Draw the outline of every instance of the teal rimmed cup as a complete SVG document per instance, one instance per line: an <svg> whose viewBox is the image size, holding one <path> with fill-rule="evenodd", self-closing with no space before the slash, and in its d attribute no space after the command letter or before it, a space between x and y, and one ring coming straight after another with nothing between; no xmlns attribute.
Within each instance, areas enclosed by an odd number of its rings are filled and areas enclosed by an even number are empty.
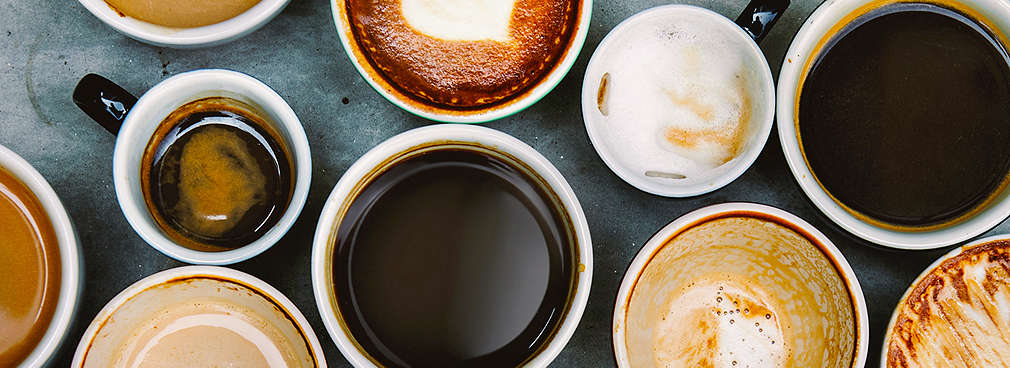
<svg viewBox="0 0 1010 368"><path fill-rule="evenodd" d="M361 50L352 30L347 9L348 0L333 0L331 5L335 26L346 54L363 79L384 98L402 109L415 115L438 122L455 123L482 123L507 117L519 112L536 103L557 86L574 64L583 46L589 27L593 3L593 0L578 0L578 19L568 46L555 63L553 68L537 82L523 92L498 103L475 109L453 109L431 104L423 103L399 90L379 73Z"/></svg>

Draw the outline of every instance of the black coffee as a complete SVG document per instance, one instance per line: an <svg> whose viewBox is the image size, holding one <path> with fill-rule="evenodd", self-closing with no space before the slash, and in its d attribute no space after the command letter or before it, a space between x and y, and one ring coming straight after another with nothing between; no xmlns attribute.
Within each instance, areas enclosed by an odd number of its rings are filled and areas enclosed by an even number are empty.
<svg viewBox="0 0 1010 368"><path fill-rule="evenodd" d="M188 103L170 114L160 126L146 148L142 166L142 185L146 201L156 220L169 237L183 245L197 250L218 251L241 247L258 239L282 217L290 199L292 190L291 165L286 151L268 124L242 102L226 98L209 98Z"/></svg>
<svg viewBox="0 0 1010 368"><path fill-rule="evenodd" d="M439 149L397 162L368 184L353 201L338 230L333 274L341 316L357 342L376 360L386 366L411 367L512 367L520 365L546 344L563 319L573 287L573 243L566 214L561 213L555 200L540 185L507 161L469 149Z"/></svg>
<svg viewBox="0 0 1010 368"><path fill-rule="evenodd" d="M803 85L799 103L798 129L807 162L824 188L844 205L877 221L901 227L922 227L945 224L971 214L993 196L1004 184L1010 169L1010 68L1005 50L988 31L971 19L957 12L940 6L920 4L887 5L856 19L829 42L813 65Z"/></svg>

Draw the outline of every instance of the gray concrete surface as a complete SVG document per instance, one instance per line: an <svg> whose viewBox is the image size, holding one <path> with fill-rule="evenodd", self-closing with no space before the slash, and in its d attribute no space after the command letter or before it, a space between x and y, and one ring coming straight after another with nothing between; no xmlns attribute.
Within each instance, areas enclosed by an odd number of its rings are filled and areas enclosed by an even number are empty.
<svg viewBox="0 0 1010 368"><path fill-rule="evenodd" d="M130 40L99 21L74 0L38 1L0 0L0 143L25 157L46 177L64 201L79 231L86 267L85 288L76 320L53 366L67 366L86 326L108 300L131 283L158 271L182 265L146 245L128 225L117 204L113 190L111 158L115 138L89 119L71 103L71 91L78 79L88 72L103 74L138 95L169 75L200 68L231 68L257 77L281 93L302 120L311 145L314 175L308 202L298 222L281 242L262 255L232 266L266 280L293 300L310 321L323 344L328 364L337 367L349 366L326 333L316 309L310 286L309 263L311 237L325 198L346 168L368 149L399 132L433 123L407 114L381 98L356 73L339 45L326 0L293 0L283 13L264 28L237 42L202 50L160 49ZM811 222L833 240L854 267L870 308L870 367L877 366L882 334L894 304L917 274L946 250L903 252L878 248L842 232L817 211L798 188L788 170L774 132L754 166L732 184L713 193L689 199L669 199L646 194L624 183L603 164L589 144L583 125L578 97L585 66L595 46L612 27L635 12L669 2L656 0L596 0L589 37L575 67L555 90L533 107L507 119L485 125L512 134L540 151L558 167L578 194L590 222L594 242L595 272L590 302L575 336L552 366L561 367L613 367L610 332L611 315L617 288L626 268L641 246L656 230L681 215L702 206L729 201L751 201L783 208ZM820 1L796 0L761 45L775 75L793 34ZM746 0L686 0L734 18ZM1007 222L988 234L1008 232Z"/></svg>

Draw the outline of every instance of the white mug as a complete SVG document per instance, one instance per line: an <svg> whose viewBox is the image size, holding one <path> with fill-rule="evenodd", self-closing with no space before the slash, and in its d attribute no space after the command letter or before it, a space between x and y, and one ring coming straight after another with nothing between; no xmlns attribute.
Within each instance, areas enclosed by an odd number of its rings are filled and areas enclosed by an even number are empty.
<svg viewBox="0 0 1010 368"><path fill-rule="evenodd" d="M984 18L991 31L1001 35L996 39L1006 40L1010 35L1010 2L1002 0L834 0L825 2L812 13L795 36L787 52L779 74L777 94L778 105L777 110L778 132L783 153L794 177L803 191L819 210L843 229L867 241L889 247L905 249L932 249L959 243L979 235L995 227L1010 215L1010 189L1004 189L991 204L986 205L980 212L961 222L934 229L919 231L904 231L886 228L863 221L838 203L823 189L806 163L799 141L795 115L801 81L822 49L824 39L834 35L845 24L873 9L896 3L934 3L956 5Z"/></svg>
<svg viewBox="0 0 1010 368"><path fill-rule="evenodd" d="M766 59L757 43L768 31L788 5L788 1L753 0L744 10L735 22L716 12L696 6L676 4L659 6L642 11L626 19L611 30L598 46L588 64L582 86L582 113L586 130L592 144L599 156L614 173L629 184L645 192L666 197L685 197L701 195L718 189L730 183L744 173L758 157L766 142L774 120L775 99L772 75ZM683 19L703 19L727 38L737 41L746 68L754 71L759 87L755 89L758 100L754 101L753 117L746 130L741 149L732 159L698 177L677 178L649 177L646 172L633 169L621 161L615 150L622 149L632 150L637 147L615 147L603 136L608 133L604 124L608 123L598 107L598 94L606 71L600 60L604 59L610 49L625 47L628 40L622 38L623 34L632 32L636 27L654 24L656 19L665 19L667 24L674 24L679 16Z"/></svg>
<svg viewBox="0 0 1010 368"><path fill-rule="evenodd" d="M18 155L4 146L0 146L0 170L5 170L19 180L34 194L48 216L56 238L60 255L60 286L58 300L48 327L41 339L28 356L20 363L19 367L41 367L47 365L65 338L74 318L82 291L83 265L77 235L68 213L56 193L45 179L26 161Z"/></svg>
<svg viewBox="0 0 1010 368"><path fill-rule="evenodd" d="M235 40L251 33L266 24L283 10L290 0L262 0L250 9L230 19L214 24L190 28L173 28L146 22L120 13L103 0L78 0L85 8L102 21L128 37L156 46L178 48L196 48L214 46Z"/></svg>
<svg viewBox="0 0 1010 368"><path fill-rule="evenodd" d="M392 159L406 153L433 145L461 143L478 145L511 156L532 169L557 196L559 201L570 217L576 252L574 263L579 265L575 271L574 288L567 311L552 339L525 364L529 367L545 367L558 355L574 333L588 301L592 276L592 243L586 218L575 194L559 171L543 156L530 146L507 134L487 128L469 125L435 125L414 129L390 138L367 152L349 168L337 183L326 201L318 223L313 243L312 260L312 285L319 313L331 337L345 358L355 367L376 367L373 362L357 343L342 321L333 282L334 234L348 207L355 200L354 195L359 187L373 178L374 170L381 167Z"/></svg>
<svg viewBox="0 0 1010 368"><path fill-rule="evenodd" d="M113 159L113 171L116 194L121 208L131 226L149 245L169 256L186 263L221 265L239 262L263 252L281 239L294 223L305 204L311 179L311 160L307 138L299 120L288 104L271 88L253 77L237 72L219 69L207 69L178 74L154 86L138 99L103 77L91 74L81 80L74 92L74 101L89 115L117 137ZM142 159L146 147L158 127L169 114L184 104L206 97L229 97L258 108L265 120L273 126L292 156L294 190L283 215L275 225L258 239L239 248L218 252L199 251L182 246L170 239L158 226L145 202L140 178Z"/></svg>

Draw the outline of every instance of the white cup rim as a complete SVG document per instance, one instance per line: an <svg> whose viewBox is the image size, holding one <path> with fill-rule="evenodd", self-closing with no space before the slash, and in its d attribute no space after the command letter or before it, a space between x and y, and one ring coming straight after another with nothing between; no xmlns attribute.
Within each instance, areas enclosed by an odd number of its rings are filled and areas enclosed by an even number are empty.
<svg viewBox="0 0 1010 368"><path fill-rule="evenodd" d="M939 266L944 262L963 253L966 250L984 244L996 241L1010 240L1010 234L998 234L974 240L967 244L954 248L936 260L927 267L911 282L893 310L882 339L882 344L880 360L880 367L887 367L887 358L888 346L892 337L892 332L901 308L905 303L915 287L926 277Z"/></svg>
<svg viewBox="0 0 1010 368"><path fill-rule="evenodd" d="M811 53L813 48L831 27L858 8L876 0L838 0L822 3L807 19L794 37L783 61L779 74L777 93L778 104L776 114L780 145L792 175L808 199L830 220L848 232L864 240L887 247L911 250L933 249L960 243L977 236L997 226L1010 215L1010 188L1004 189L1004 193L986 208L966 220L934 230L918 231L904 231L888 229L865 222L848 212L823 189L806 163L796 135L794 112L798 84L803 74L807 60L814 57ZM976 8L976 4L990 2L987 0L960 1L966 7ZM880 2L881 6L886 6L891 2ZM1010 9L1004 2L1003 9Z"/></svg>
<svg viewBox="0 0 1010 368"><path fill-rule="evenodd" d="M546 76L529 91L508 102L486 109L481 109L477 114L461 113L443 113L422 109L407 101L400 94L390 92L369 72L372 68L367 60L361 60L356 53L356 42L350 34L350 25L340 12L345 0L331 1L331 9L335 27L346 55L361 77L378 93L385 99L403 110L420 117L435 121L449 123L467 123L471 124L482 123L505 118L515 114L535 104L555 88L569 72L580 54L588 33L594 0L581 0L582 6L575 32L572 36L571 43L564 56Z"/></svg>
<svg viewBox="0 0 1010 368"><path fill-rule="evenodd" d="M120 307L137 295L153 287L172 280L189 277L212 276L240 284L259 292L266 298L282 307L282 313L292 319L292 324L301 331L319 368L327 367L325 356L320 343L311 325L294 303L278 290L264 281L252 275L233 269L216 266L182 266L155 273L135 282L120 292L108 302L98 313L89 325L78 344L71 365L73 367L83 367L84 362L87 352L100 329L104 326L105 322L115 314Z"/></svg>
<svg viewBox="0 0 1010 368"><path fill-rule="evenodd" d="M677 4L671 4L653 7L639 12L627 18L610 30L597 47L589 61L582 83L581 102L583 119L586 131L594 148L598 155L611 171L627 183L644 192L665 197L688 197L702 195L724 187L742 175L757 159L766 143L774 122L775 100L774 81L766 58L754 39L738 25L724 16L711 10L693 5ZM754 119L761 124L754 134L754 143L746 150L724 165L732 165L729 170L702 181L691 184L668 184L644 179L620 163L604 140L593 121L593 112L596 107L596 80L591 80L591 71L619 33L623 32L646 18L681 12L700 17L708 17L724 27L728 33L747 41L747 50L760 62L756 67L759 75L765 80L763 91L765 95L766 111L765 116Z"/></svg>
<svg viewBox="0 0 1010 368"><path fill-rule="evenodd" d="M724 214L746 212L764 214L783 220L801 229L821 245L820 249L832 260L832 264L839 272L846 283L853 305L855 315L856 339L856 348L851 367L864 367L867 358L869 337L869 326L866 300L859 282L847 260L830 239L812 225L795 215L775 207L754 203L737 202L712 205L698 209L681 216L662 228L647 241L629 266L619 287L613 315L612 335L615 358L619 367L630 367L626 343L626 313L631 293L636 282L651 260L652 256L667 243L670 238L684 229L705 220Z"/></svg>
<svg viewBox="0 0 1010 368"><path fill-rule="evenodd" d="M514 156L533 169L554 191L569 214L577 244L579 269L575 270L577 281L568 311L551 341L525 364L530 367L546 367L561 351L573 335L587 305L591 285L593 268L592 243L586 217L573 191L559 171L543 156L530 146L507 134L488 128L472 125L432 125L411 130L392 137L372 149L355 162L340 179L325 202L314 236L312 255L312 283L317 307L329 334L345 358L355 367L375 367L374 363L359 350L338 318L338 306L331 304L332 285L327 277L327 258L332 254L330 240L332 231L345 201L356 185L373 169L393 155L427 143L453 141L478 143L485 147L494 148Z"/></svg>
<svg viewBox="0 0 1010 368"><path fill-rule="evenodd" d="M264 83L246 74L224 69L204 69L179 74L160 82L142 95L128 114L118 134L113 157L113 174L117 199L126 218L138 235L154 248L166 255L180 261L195 264L220 265L236 263L260 254L278 242L295 223L305 204L310 186L312 165L308 142L304 129L294 112L281 96ZM259 107L281 118L273 122L279 130L286 131L292 140L288 146L294 168L292 175L294 186L290 201L283 215L273 227L256 240L244 246L231 250L219 252L208 252L191 249L178 244L165 235L162 230L144 215L150 212L143 199L132 196L133 186L139 186L139 181L130 179L140 176L140 168L131 165L129 153L134 146L147 145L151 134L144 135L147 139L138 141L127 138L134 135L135 131L159 124L165 116L158 116L152 120L139 120L150 110L158 108L161 100L170 96L178 89L191 85L207 85L202 90L215 91L224 86L240 86L249 91L253 91Z"/></svg>
<svg viewBox="0 0 1010 368"><path fill-rule="evenodd" d="M263 0L245 12L219 23L199 27L187 28L174 28L153 24L130 17L121 15L103 0L78 0L86 9L99 19L119 32L139 41L158 46L177 48L197 48L218 45L240 38L258 29L270 21L284 9L290 0Z"/></svg>
<svg viewBox="0 0 1010 368"><path fill-rule="evenodd" d="M61 273L59 294L52 318L42 338L28 356L20 363L20 367L40 367L47 364L64 341L75 316L83 286L81 282L83 275L83 264L77 235L70 217L55 191L39 172L20 156L6 147L0 145L0 169L5 169L28 187L46 212L53 227L59 248Z"/></svg>

